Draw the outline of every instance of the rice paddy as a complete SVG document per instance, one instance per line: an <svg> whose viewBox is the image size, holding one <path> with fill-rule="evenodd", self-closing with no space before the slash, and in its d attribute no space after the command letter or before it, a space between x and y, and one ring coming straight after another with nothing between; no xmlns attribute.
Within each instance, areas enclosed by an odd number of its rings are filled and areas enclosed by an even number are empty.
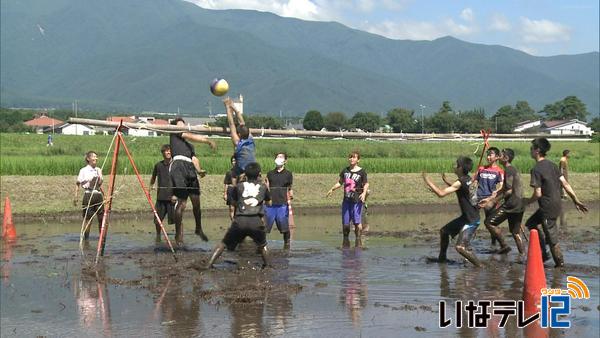
<svg viewBox="0 0 600 338"><path fill-rule="evenodd" d="M264 139L256 138L258 162L265 168L272 168L274 153L285 152L289 155L288 168L295 173L336 173L347 164L346 155L353 150L359 150L361 154L361 166L365 167L369 173L390 173L451 172L453 163L457 156L464 155L471 156L477 163L482 145L472 141L459 142L453 141L413 142L358 140L288 139ZM26 134L0 134L0 175L41 175L45 176L66 175L75 175L84 164L84 154L91 149L98 152L101 165L105 158L109 157L104 166L104 173L110 172L110 156L108 150L113 137L109 135L99 136L83 136L55 135L53 147L46 147L46 135ZM554 141L548 159L557 162L563 149L571 149L570 171L580 173L597 173L600 168L600 147L597 143ZM154 164L161 159L160 146L168 141L168 136L154 137L139 137L125 136L126 142L141 173L151 173ZM230 167L229 160L233 150L231 142L228 138L214 138L219 148L213 152L205 145L196 145L196 151L200 158L203 167L211 174L225 173ZM528 173L534 163L529 156L529 141L490 142L494 147L514 149L517 155L513 164L524 173ZM132 169L123 151L119 163L119 173L133 174Z"/></svg>

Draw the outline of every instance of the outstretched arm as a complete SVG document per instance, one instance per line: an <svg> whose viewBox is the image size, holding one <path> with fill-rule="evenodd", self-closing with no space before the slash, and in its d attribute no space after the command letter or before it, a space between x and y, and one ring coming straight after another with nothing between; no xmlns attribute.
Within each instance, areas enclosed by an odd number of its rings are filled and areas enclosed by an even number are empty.
<svg viewBox="0 0 600 338"><path fill-rule="evenodd" d="M199 143L203 143L207 144L214 150L216 149L216 145L214 141L210 140L208 137L191 133L185 132L181 134L183 135L182 136L185 140Z"/></svg>
<svg viewBox="0 0 600 338"><path fill-rule="evenodd" d="M237 133L235 122L233 115L234 109L232 100L228 97L223 100L226 109L228 124L229 126L231 139L234 146L235 147L239 143L240 139Z"/></svg>
<svg viewBox="0 0 600 338"><path fill-rule="evenodd" d="M242 113L239 112L233 103L232 101L230 105L230 106L234 113L235 111L236 115L236 116L240 125L245 125L245 121Z"/></svg>
<svg viewBox="0 0 600 338"><path fill-rule="evenodd" d="M447 186L451 186L452 185L452 181L451 183L447 178L447 177L445 173L442 173L442 179Z"/></svg>
<svg viewBox="0 0 600 338"><path fill-rule="evenodd" d="M585 205L579 200L571 186L566 180L563 175L559 178L564 189L570 197L578 210L583 212L587 212L588 210L587 206Z"/></svg>
<svg viewBox="0 0 600 338"><path fill-rule="evenodd" d="M437 196L441 198L447 195L457 191L460 187L461 183L458 180L451 185L445 188L446 189L441 189L434 184L431 180L426 174L427 173L423 172L422 176L426 184L432 192L434 192Z"/></svg>

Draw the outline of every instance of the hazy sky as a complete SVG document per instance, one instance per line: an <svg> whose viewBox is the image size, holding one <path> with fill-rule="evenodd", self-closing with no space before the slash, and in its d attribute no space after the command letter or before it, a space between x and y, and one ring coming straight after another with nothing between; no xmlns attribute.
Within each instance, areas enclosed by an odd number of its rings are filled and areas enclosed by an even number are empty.
<svg viewBox="0 0 600 338"><path fill-rule="evenodd" d="M599 50L599 0L465 0L461 1L447 0L188 0L204 8L211 9L249 9L271 12L282 16L321 21L337 21L350 27L385 36L393 39L430 40L449 35L469 42L502 45L524 51L530 54L542 56L565 54L576 54Z"/></svg>

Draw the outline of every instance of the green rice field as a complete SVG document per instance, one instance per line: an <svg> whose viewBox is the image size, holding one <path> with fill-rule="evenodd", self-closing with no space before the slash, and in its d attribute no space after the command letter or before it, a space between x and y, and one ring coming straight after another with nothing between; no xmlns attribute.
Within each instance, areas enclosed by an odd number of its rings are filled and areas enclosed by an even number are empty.
<svg viewBox="0 0 600 338"><path fill-rule="evenodd" d="M258 161L265 168L272 168L274 154L283 151L289 155L288 168L296 173L336 173L347 164L346 155L353 150L359 150L361 154L361 166L371 173L392 173L451 172L453 163L458 155L470 155L477 163L482 145L472 141L445 141L417 142L395 141L350 140L298 139L256 139ZM75 175L84 164L84 154L91 149L99 154L100 165L107 159L103 167L105 174L110 171L112 153L107 153L114 136L83 136L55 135L53 147L46 147L47 135L27 134L0 134L0 175ZM557 162L563 149L571 149L570 171L581 173L597 173L600 168L600 144L587 142L554 141L548 158ZM154 137L139 137L125 136L126 142L141 173L150 174L154 164L162 158L159 150L161 145L168 142L168 136ZM212 175L227 172L233 149L231 142L228 138L214 138L219 148L212 152L209 147L203 144L196 145L196 151L200 158L203 167ZM524 173L528 173L534 163L529 156L529 141L508 141L496 142L492 141L491 145L500 148L513 148L517 156L513 164ZM122 150L119 159L118 173L130 174L134 173L125 154Z"/></svg>

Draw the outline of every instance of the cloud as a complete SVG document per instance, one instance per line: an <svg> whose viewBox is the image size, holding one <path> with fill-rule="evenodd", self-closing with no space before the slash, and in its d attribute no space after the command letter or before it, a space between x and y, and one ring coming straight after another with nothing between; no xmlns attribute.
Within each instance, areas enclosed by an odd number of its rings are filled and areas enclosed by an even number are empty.
<svg viewBox="0 0 600 338"><path fill-rule="evenodd" d="M203 8L216 10L231 9L238 9L255 10L269 12L286 17L292 17L307 20L321 20L328 21L333 19L334 17L327 8L321 5L317 1L305 0L273 0L269 1L255 0L187 0Z"/></svg>
<svg viewBox="0 0 600 338"><path fill-rule="evenodd" d="M400 11L404 9L410 4L411 0L381 0L381 4L383 8L388 10L395 11Z"/></svg>
<svg viewBox="0 0 600 338"><path fill-rule="evenodd" d="M389 38L396 39L421 40L432 40L447 35L434 24L427 22L406 22L408 21L401 22L383 21L383 22L365 27L363 28L371 33L381 35Z"/></svg>
<svg viewBox="0 0 600 338"><path fill-rule="evenodd" d="M490 23L489 28L492 30L497 31L501 31L506 32L511 30L511 25L507 18L502 14L493 14L490 20Z"/></svg>
<svg viewBox="0 0 600 338"><path fill-rule="evenodd" d="M463 36L470 35L478 31L477 25L471 25L461 24L456 22L452 19L446 19L443 26L444 30L448 32L449 34L459 36Z"/></svg>
<svg viewBox="0 0 600 338"><path fill-rule="evenodd" d="M569 41L571 38L570 34L572 30L568 26L558 23L543 19L541 20L532 20L523 16L521 19L521 29L523 41L531 43L550 43L560 41Z"/></svg>
<svg viewBox="0 0 600 338"><path fill-rule="evenodd" d="M464 21L470 22L474 21L474 14L471 8L466 8L461 11L460 16Z"/></svg>
<svg viewBox="0 0 600 338"><path fill-rule="evenodd" d="M518 46L514 48L531 55L537 55L537 51L538 52L535 48L527 46Z"/></svg>
<svg viewBox="0 0 600 338"><path fill-rule="evenodd" d="M403 21L399 22L391 21L385 21L375 24L366 24L359 28L367 31L371 33L380 35L394 39L423 40L433 40L441 37L450 35L455 36L469 36L479 31L478 27L474 24L470 25L459 23L450 18L438 23L423 21L418 22L412 21Z"/></svg>
<svg viewBox="0 0 600 338"><path fill-rule="evenodd" d="M357 0L356 3L358 9L364 12L368 12L373 10L375 6L375 4L373 0Z"/></svg>

